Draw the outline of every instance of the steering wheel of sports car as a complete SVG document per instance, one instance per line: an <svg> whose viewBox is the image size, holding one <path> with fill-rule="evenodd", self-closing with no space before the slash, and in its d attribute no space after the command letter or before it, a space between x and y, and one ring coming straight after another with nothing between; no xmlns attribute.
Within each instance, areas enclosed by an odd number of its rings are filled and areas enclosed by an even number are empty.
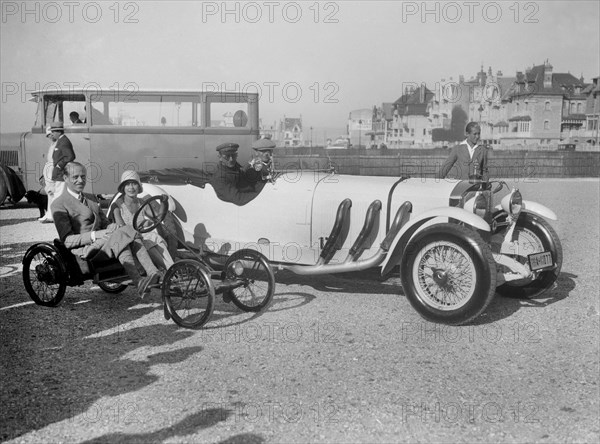
<svg viewBox="0 0 600 444"><path fill-rule="evenodd" d="M168 210L168 195L157 195L145 200L133 216L133 226L136 231L143 234L151 231L157 227L166 217ZM154 203L160 200L160 204L156 204ZM144 216L140 218L141 214Z"/></svg>

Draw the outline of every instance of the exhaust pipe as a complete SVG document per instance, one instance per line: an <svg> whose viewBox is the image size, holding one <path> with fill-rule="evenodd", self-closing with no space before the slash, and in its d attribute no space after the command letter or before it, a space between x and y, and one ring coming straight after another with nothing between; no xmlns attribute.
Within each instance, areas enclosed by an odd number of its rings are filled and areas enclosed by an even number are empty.
<svg viewBox="0 0 600 444"><path fill-rule="evenodd" d="M406 201L400 207L397 212L390 230L381 244L379 249L375 255L367 259L360 261L345 262L340 264L324 264L319 262L315 265L310 266L304 265L281 265L280 268L291 271L296 274L303 275L319 275L348 272L356 271L360 271L379 266L383 262L394 239L404 224L408 221L409 215L412 211L412 202ZM377 200L370 205L375 208Z"/></svg>
<svg viewBox="0 0 600 444"><path fill-rule="evenodd" d="M367 211L363 227L359 235L349 251L349 254L343 263L353 262L357 260L364 250L364 245L372 232L379 213L381 209L382 205L381 201L375 200L370 205Z"/></svg>

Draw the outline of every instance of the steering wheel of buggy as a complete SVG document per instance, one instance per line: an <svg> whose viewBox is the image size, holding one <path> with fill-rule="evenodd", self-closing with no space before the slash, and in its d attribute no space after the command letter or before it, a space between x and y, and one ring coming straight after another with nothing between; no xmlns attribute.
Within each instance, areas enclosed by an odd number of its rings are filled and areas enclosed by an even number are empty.
<svg viewBox="0 0 600 444"><path fill-rule="evenodd" d="M136 231L143 234L151 231L157 227L166 217L168 210L168 195L157 195L145 200L133 216L133 226ZM160 200L160 205L157 209L153 203ZM142 223L150 221L149 225Z"/></svg>

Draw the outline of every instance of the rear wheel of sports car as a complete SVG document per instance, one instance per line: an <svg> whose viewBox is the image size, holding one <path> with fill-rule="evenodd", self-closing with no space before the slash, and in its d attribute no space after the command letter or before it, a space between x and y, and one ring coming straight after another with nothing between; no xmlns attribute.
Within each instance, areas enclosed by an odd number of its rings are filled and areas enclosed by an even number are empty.
<svg viewBox="0 0 600 444"><path fill-rule="evenodd" d="M120 282L99 282L98 285L102 290L108 293L115 294L121 293L123 291L127 288L127 285L119 283Z"/></svg>
<svg viewBox="0 0 600 444"><path fill-rule="evenodd" d="M426 319L434 322L455 325L467 323L482 313L494 297L496 284L496 266L489 246L476 231L456 224L445 223L431 226L418 233L407 245L405 255L401 263L401 279L404 292L412 306Z"/></svg>
<svg viewBox="0 0 600 444"><path fill-rule="evenodd" d="M66 267L57 251L52 246L45 244L38 244L31 247L26 253L23 259L23 280L26 291L34 302L39 305L53 307L58 305L65 295L67 278Z"/></svg>
<svg viewBox="0 0 600 444"><path fill-rule="evenodd" d="M273 270L265 256L255 250L245 249L236 252L227 259L222 275L223 282L239 282L239 286L233 289L224 291L224 298L230 298L235 305L242 310L248 312L259 312L268 306L272 300L275 289L275 279Z"/></svg>
<svg viewBox="0 0 600 444"><path fill-rule="evenodd" d="M529 255L547 251L551 252L553 262L555 267L553 269L540 271L534 280L528 279L509 281L499 286L497 292L505 297L526 298L533 298L541 294L554 285L561 271L563 259L562 245L553 227L541 217L528 213L521 213L518 220L512 236L515 254L511 255L514 259L527 266Z"/></svg>
<svg viewBox="0 0 600 444"><path fill-rule="evenodd" d="M214 305L215 290L209 273L204 266L195 260L186 259L177 262L169 268L163 280L162 289L163 298L169 315L177 325L186 328L198 328L204 325L209 319L212 313Z"/></svg>

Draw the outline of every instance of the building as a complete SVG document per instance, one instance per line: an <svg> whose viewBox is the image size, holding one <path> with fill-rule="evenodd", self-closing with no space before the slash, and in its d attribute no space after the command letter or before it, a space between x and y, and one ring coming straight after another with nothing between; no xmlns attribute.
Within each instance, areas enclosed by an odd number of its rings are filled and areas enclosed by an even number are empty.
<svg viewBox="0 0 600 444"><path fill-rule="evenodd" d="M501 70L494 75L490 66L486 74L483 70L483 65L480 71L475 78L467 83L469 88L468 116L470 121L474 121L479 123L481 128L481 140L485 143L491 145L499 145L501 140L508 131L509 124L508 122L509 100L511 92L517 78L504 76Z"/></svg>
<svg viewBox="0 0 600 444"><path fill-rule="evenodd" d="M428 111L429 103L434 99L434 93L427 88L424 84L416 88L407 88L401 97L393 103L394 107L392 122L391 126L392 136L390 140L390 148L399 147L410 147L430 145L432 144L431 132L432 128L429 119Z"/></svg>
<svg viewBox="0 0 600 444"><path fill-rule="evenodd" d="M369 147L371 142L370 137L367 133L372 131L373 117L373 110L369 108L354 110L349 113L348 122L348 134L351 146L355 148L364 147Z"/></svg>
<svg viewBox="0 0 600 444"><path fill-rule="evenodd" d="M261 137L267 137L274 141L278 147L295 147L306 146L303 132L302 117L296 118L289 118L284 116L284 118L278 122L274 122L271 124L264 124L261 119L259 123Z"/></svg>
<svg viewBox="0 0 600 444"><path fill-rule="evenodd" d="M552 65L547 61L542 65L538 65L526 70L525 74L517 72L516 79L507 99L508 131L500 137L503 145L536 145L546 147L556 147L558 143L571 137L573 132L582 128L586 120L585 109L587 97L583 93L585 85L582 79L578 79L569 73L554 73Z"/></svg>
<svg viewBox="0 0 600 444"><path fill-rule="evenodd" d="M586 96L586 121L585 132L583 136L587 144L595 146L599 145L599 124L600 102L600 88L599 81L600 77L596 77L592 79L592 83L585 88L583 92Z"/></svg>

